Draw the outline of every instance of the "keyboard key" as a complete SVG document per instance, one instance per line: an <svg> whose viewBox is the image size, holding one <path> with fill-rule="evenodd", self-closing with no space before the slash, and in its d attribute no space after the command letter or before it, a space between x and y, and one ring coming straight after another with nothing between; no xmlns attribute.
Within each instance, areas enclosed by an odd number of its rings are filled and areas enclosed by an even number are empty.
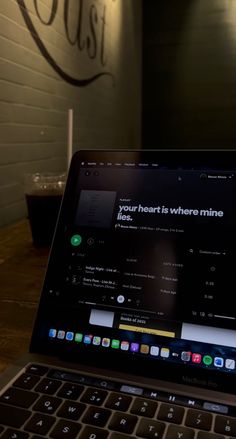
<svg viewBox="0 0 236 439"><path fill-rule="evenodd" d="M114 393L112 392L109 396L109 397L105 405L107 407L116 410L123 411L127 411L132 401L132 397L124 395L122 395L118 393Z"/></svg>
<svg viewBox="0 0 236 439"><path fill-rule="evenodd" d="M33 407L33 410L45 413L52 414L54 413L59 406L61 404L62 400L58 398L50 396L42 396Z"/></svg>
<svg viewBox="0 0 236 439"><path fill-rule="evenodd" d="M49 368L41 365L33 364L27 367L27 373L35 375L43 376L44 375L48 372Z"/></svg>
<svg viewBox="0 0 236 439"><path fill-rule="evenodd" d="M50 434L51 437L55 439L60 439L64 438L69 439L74 439L77 435L81 428L81 425L77 423L65 420L60 420L56 425Z"/></svg>
<svg viewBox="0 0 236 439"><path fill-rule="evenodd" d="M153 401L147 400L140 398L136 398L132 406L130 411L134 414L143 416L147 417L151 417L150 418L154 416L158 405L157 403Z"/></svg>
<svg viewBox="0 0 236 439"><path fill-rule="evenodd" d="M31 390L38 382L41 379L39 378L41 377L27 374L22 374L13 384L13 386L22 388L23 389Z"/></svg>
<svg viewBox="0 0 236 439"><path fill-rule="evenodd" d="M38 413L35 413L31 418L24 428L27 431L41 435L46 435L52 426L55 422L55 418L54 417Z"/></svg>
<svg viewBox="0 0 236 439"><path fill-rule="evenodd" d="M8 428L1 437L1 439L27 439L29 437L28 433L23 432L18 430Z"/></svg>
<svg viewBox="0 0 236 439"><path fill-rule="evenodd" d="M216 415L215 422L214 431L217 433L230 436L236 436L236 419L225 416Z"/></svg>
<svg viewBox="0 0 236 439"><path fill-rule="evenodd" d="M214 429L216 433L225 434L228 436L236 436L236 419L234 418L230 418L226 416L221 416L217 415L215 419L215 427Z"/></svg>
<svg viewBox="0 0 236 439"><path fill-rule="evenodd" d="M23 390L18 389L13 387L11 387L1 396L0 401L1 402L5 404L9 404L17 406L24 408L28 408L35 402L39 395L35 393Z"/></svg>
<svg viewBox="0 0 236 439"><path fill-rule="evenodd" d="M61 381L44 378L36 387L35 390L37 392L53 395L59 388L61 385Z"/></svg>
<svg viewBox="0 0 236 439"><path fill-rule="evenodd" d="M110 439L131 439L136 437L137 436L132 436L116 432L112 432L110 436Z"/></svg>
<svg viewBox="0 0 236 439"><path fill-rule="evenodd" d="M185 425L191 427L203 430L208 430L208 432L211 428L212 422L212 414L208 413L202 411L189 409L186 416Z"/></svg>
<svg viewBox="0 0 236 439"><path fill-rule="evenodd" d="M136 425L138 419L137 416L132 415L124 413L114 413L112 417L109 427L112 431L113 430L128 434L132 434L133 431Z"/></svg>
<svg viewBox="0 0 236 439"><path fill-rule="evenodd" d="M5 404L0 404L0 424L7 426L12 427L18 428L22 426L30 416L31 412L29 411L24 409L11 406L3 405Z"/></svg>
<svg viewBox="0 0 236 439"><path fill-rule="evenodd" d="M173 423L180 424L182 421L184 413L184 408L177 406L169 404L161 404L157 417L157 418L161 420L166 421Z"/></svg>
<svg viewBox="0 0 236 439"><path fill-rule="evenodd" d="M85 424L86 423L100 427L104 427L106 424L110 416L111 412L111 411L106 409L95 407L89 407L82 420Z"/></svg>
<svg viewBox="0 0 236 439"><path fill-rule="evenodd" d="M194 430L189 428L182 427L174 425L169 425L168 429L167 430L166 439L180 439L178 438L185 439L193 439L194 435Z"/></svg>
<svg viewBox="0 0 236 439"><path fill-rule="evenodd" d="M78 420L84 411L86 407L86 405L81 403L70 401L65 401L64 403L58 412L57 411L57 416L62 417L67 419Z"/></svg>
<svg viewBox="0 0 236 439"><path fill-rule="evenodd" d="M84 389L84 386L76 385L68 383L65 383L62 387L57 394L60 397L73 400L77 400L82 393Z"/></svg>
<svg viewBox="0 0 236 439"><path fill-rule="evenodd" d="M162 422L146 419L142 419L139 424L138 427L136 434L138 436L149 439L162 439L165 428L165 424Z"/></svg>
<svg viewBox="0 0 236 439"><path fill-rule="evenodd" d="M98 389L88 388L82 396L81 398L81 402L83 402L100 406L104 401L107 395L107 391L102 390Z"/></svg>
<svg viewBox="0 0 236 439"><path fill-rule="evenodd" d="M106 439L106 436L107 438L109 432L107 430L98 428L91 426L86 426L83 430L79 437L79 439ZM126 438L127 439L127 435Z"/></svg>
<svg viewBox="0 0 236 439"><path fill-rule="evenodd" d="M197 437L197 439L224 439L224 436L216 434L203 431L199 431Z"/></svg>

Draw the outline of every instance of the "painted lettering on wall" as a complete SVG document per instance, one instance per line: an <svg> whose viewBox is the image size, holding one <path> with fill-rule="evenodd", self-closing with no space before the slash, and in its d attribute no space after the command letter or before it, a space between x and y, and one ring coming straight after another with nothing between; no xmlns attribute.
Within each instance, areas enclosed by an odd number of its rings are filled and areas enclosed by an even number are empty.
<svg viewBox="0 0 236 439"><path fill-rule="evenodd" d="M72 85L82 87L90 84L102 76L107 76L111 78L114 84L114 75L106 69L108 62L108 55L106 50L108 18L107 15L107 0L99 3L97 1L79 0L51 0L49 5L45 14L45 8L39 0L33 0L35 21L33 16L28 9L26 0L17 0L21 12L25 22L40 52L51 66L64 80ZM79 72L69 73L52 52L40 34L40 29L51 29L55 24L58 17L62 11L62 26L61 33L68 47L75 49L76 47L78 56L86 56L88 62L94 62L92 69L92 74L84 78L79 77ZM30 10L32 11L32 2Z"/></svg>

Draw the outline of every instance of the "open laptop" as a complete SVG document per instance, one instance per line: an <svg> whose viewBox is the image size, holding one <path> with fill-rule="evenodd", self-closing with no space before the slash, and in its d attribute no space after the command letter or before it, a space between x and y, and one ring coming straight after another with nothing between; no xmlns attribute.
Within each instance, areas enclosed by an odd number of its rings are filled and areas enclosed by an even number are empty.
<svg viewBox="0 0 236 439"><path fill-rule="evenodd" d="M163 151L85 150L74 153L69 173L49 259L29 352L0 377L0 438L15 439L40 438L124 439L128 436L151 439L219 439L236 437L236 312L235 303L236 269L236 151Z"/></svg>

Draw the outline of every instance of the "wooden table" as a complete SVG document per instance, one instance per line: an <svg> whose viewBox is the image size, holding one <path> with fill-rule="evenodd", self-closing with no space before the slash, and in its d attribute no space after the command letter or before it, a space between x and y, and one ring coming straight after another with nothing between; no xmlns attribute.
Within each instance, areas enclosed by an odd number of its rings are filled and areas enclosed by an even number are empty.
<svg viewBox="0 0 236 439"><path fill-rule="evenodd" d="M49 248L36 249L33 244L28 220L22 220L19 223L0 229L0 373L4 370L8 364L28 351L29 342L38 302L40 294L49 252Z"/></svg>

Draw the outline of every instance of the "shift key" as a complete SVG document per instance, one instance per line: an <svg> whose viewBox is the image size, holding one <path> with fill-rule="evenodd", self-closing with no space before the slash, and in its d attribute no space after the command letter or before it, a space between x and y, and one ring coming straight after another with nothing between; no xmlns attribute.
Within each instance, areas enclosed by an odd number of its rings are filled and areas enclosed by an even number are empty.
<svg viewBox="0 0 236 439"><path fill-rule="evenodd" d="M31 413L30 411L24 409L18 408L8 405L0 404L0 424L7 426L18 428L22 426L29 417L30 417Z"/></svg>
<svg viewBox="0 0 236 439"><path fill-rule="evenodd" d="M29 391L17 389L18 388L10 387L0 398L0 402L7 404L18 406L24 408L28 408L35 402L39 395L35 393Z"/></svg>

